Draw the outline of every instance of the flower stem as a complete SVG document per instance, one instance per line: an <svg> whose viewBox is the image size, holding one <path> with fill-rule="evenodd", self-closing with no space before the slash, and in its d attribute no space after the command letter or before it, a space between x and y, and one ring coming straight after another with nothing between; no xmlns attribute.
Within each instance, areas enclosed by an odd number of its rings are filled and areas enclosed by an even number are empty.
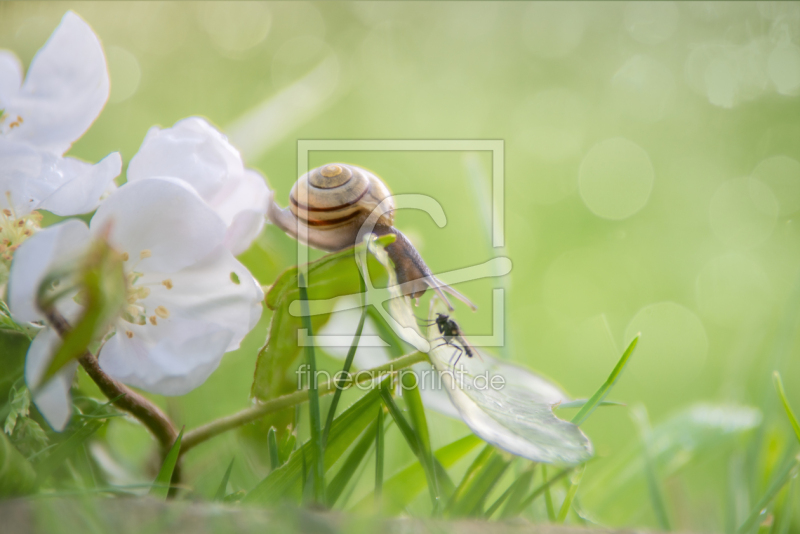
<svg viewBox="0 0 800 534"><path fill-rule="evenodd" d="M167 453L177 437L178 432L173 423L163 411L148 399L103 372L96 357L88 351L77 359L81 365L107 398L114 399L113 405L129 413L142 422L160 443L162 456ZM49 323L63 339L70 329L70 325L62 315L54 308L50 308L45 311Z"/></svg>
<svg viewBox="0 0 800 534"><path fill-rule="evenodd" d="M218 419L184 434L182 442L181 454L201 443L224 432L254 421L266 415L300 404L309 400L309 391L305 389L266 401L231 415ZM353 374L355 384L359 384L369 381L384 374L393 373L428 359L428 354L419 352L414 352L391 361L387 364ZM332 379L318 385L318 396L330 394L336 391L339 380Z"/></svg>

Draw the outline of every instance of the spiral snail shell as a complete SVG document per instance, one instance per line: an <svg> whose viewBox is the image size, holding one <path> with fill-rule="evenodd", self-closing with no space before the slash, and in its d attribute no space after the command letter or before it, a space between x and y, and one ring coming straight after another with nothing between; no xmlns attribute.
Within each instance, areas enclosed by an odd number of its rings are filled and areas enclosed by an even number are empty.
<svg viewBox="0 0 800 534"><path fill-rule="evenodd" d="M395 242L386 247L387 253L395 265L397 276L405 294L417 299L430 287L440 295L451 310L451 305L444 292L452 294L475 309L474 305L465 297L436 278L408 239L393 226L395 205L391 193L381 179L367 170L356 166L340 163L331 163L309 171L298 179L291 191L289 208L280 208L273 202L269 204L268 215L270 221L296 240L304 234L307 245L330 252L341 250L359 242L364 228L371 228L375 235L396 234ZM302 225L305 231L299 232Z"/></svg>

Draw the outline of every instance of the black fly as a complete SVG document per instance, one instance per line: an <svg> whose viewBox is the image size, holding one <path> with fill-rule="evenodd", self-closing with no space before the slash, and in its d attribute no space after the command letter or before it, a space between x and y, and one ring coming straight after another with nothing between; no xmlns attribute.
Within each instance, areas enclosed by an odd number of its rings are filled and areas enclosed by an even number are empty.
<svg viewBox="0 0 800 534"><path fill-rule="evenodd" d="M452 356L456 358L453 367L457 364L463 353L472 358L475 354L474 350L464 337L462 332L459 326L449 315L437 312L437 316L433 323L428 323L429 326L436 325L445 343L437 346L449 345L455 348L457 352Z"/></svg>

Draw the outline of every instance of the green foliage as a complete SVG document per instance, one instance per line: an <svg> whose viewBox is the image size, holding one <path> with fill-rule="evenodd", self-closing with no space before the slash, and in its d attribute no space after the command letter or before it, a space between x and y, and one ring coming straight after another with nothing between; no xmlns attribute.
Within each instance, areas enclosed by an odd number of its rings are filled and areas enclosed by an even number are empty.
<svg viewBox="0 0 800 534"><path fill-rule="evenodd" d="M362 462L366 460L368 454L375 440L375 433L383 431L382 424L382 419L378 418L370 425L355 444L336 475L327 488L327 504L330 508L334 506L357 471ZM379 406L378 410L383 410Z"/></svg>
<svg viewBox="0 0 800 534"><path fill-rule="evenodd" d="M428 481L428 486L434 510L437 510L441 499L439 485L430 443L430 437L424 408L419 390L419 381L417 375L409 370L401 372L401 383L403 390L403 397L409 412L413 433L418 445L417 454L425 470ZM403 417L398 413L394 413L390 408L393 417Z"/></svg>
<svg viewBox="0 0 800 534"><path fill-rule="evenodd" d="M87 421L73 430L67 437L57 444L51 449L43 459L34 464L36 471L36 482L38 486L45 482L53 474L55 470L63 466L67 460L81 450L85 442L102 427L106 424L106 420L102 420L92 419Z"/></svg>
<svg viewBox="0 0 800 534"><path fill-rule="evenodd" d="M214 501L222 501L226 498L228 484L234 463L235 459L234 457L229 464L225 472L218 488L216 492L215 491Z"/></svg>
<svg viewBox="0 0 800 534"><path fill-rule="evenodd" d="M483 515L483 510L485 502L493 488L510 464L510 460L492 446L488 444L471 464L459 485L448 501L445 512L448 517L470 516L479 517Z"/></svg>
<svg viewBox="0 0 800 534"><path fill-rule="evenodd" d="M0 498L4 498L24 495L32 492L36 484L36 473L31 465L14 446L5 434L0 431Z"/></svg>
<svg viewBox="0 0 800 534"><path fill-rule="evenodd" d="M183 435L183 430L182 428L175 441L170 448L165 456L157 475L150 490L149 494L155 498L166 499L170 492L170 487L180 454L181 442Z"/></svg>
<svg viewBox="0 0 800 534"><path fill-rule="evenodd" d="M291 455L286 463L268 475L249 492L243 502L264 505L279 502L284 499L300 501L302 489L304 464L316 461L314 449L311 442L307 441ZM382 387L375 387L334 420L325 451L325 468L329 469L360 435L373 420Z"/></svg>
<svg viewBox="0 0 800 534"><path fill-rule="evenodd" d="M313 342L308 342L306 346L306 362L310 379L308 388L310 425L311 431L311 444L316 460L313 465L311 479L314 489L315 503L325 503L325 476L324 457L325 443L323 439L318 386L318 379L316 359ZM308 296L303 275L299 274L298 280L299 284L298 288L303 312L303 325L309 337L313 339L313 331L311 324L308 302Z"/></svg>
<svg viewBox="0 0 800 534"><path fill-rule="evenodd" d="M773 374L773 378L776 390L779 396L784 409L798 441L800 442L800 424L789 403L786 396L781 378L779 373L776 370Z"/></svg>
<svg viewBox="0 0 800 534"><path fill-rule="evenodd" d="M577 425L582 424L605 398L609 393L616 383L630 358L639 340L638 334L631 342L620 358L616 365L607 379L589 400L572 419L572 422Z"/></svg>
<svg viewBox="0 0 800 534"><path fill-rule="evenodd" d="M384 482L382 496L382 508L385 513L391 515L401 512L425 487L427 479L424 468L418 460ZM468 435L464 437L438 449L434 454L436 461L438 480L443 481L441 474L444 469L448 469L472 451L482 441L474 435ZM374 502L374 495L369 495L353 507L355 511L365 513L372 509Z"/></svg>

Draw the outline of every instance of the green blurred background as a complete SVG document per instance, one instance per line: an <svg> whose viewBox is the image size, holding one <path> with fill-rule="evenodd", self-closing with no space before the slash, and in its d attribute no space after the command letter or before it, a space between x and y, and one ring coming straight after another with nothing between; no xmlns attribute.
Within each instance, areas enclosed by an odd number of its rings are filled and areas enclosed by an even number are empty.
<svg viewBox="0 0 800 534"><path fill-rule="evenodd" d="M311 167L335 160L362 165L381 175L395 193L424 193L439 200L449 220L442 230L420 212L398 212L396 225L409 235L436 273L483 262L495 255L509 256L515 265L506 286L506 348L499 353L553 378L575 397L588 397L606 376L633 335L643 332L639 350L611 397L645 407L653 424L698 401L753 405L763 410L766 436L789 436L770 383L772 369L782 371L791 403L800 407L800 362L797 336L800 260L797 220L800 196L800 2L394 3L4 2L0 4L0 47L15 50L26 66L69 8L87 20L102 40L108 59L112 86L109 104L71 154L93 162L118 149L127 163L152 125L167 127L186 116L203 115L229 135L249 164L264 173L282 205L297 175L297 139L499 139L505 142L505 248L492 249L487 224L491 159L487 152L311 152ZM239 352L229 354L207 383L184 398L160 399L177 421L189 428L248 405L256 349L264 342L269 312ZM712 454L665 481L666 496L676 510L675 528L720 531L729 478L728 457ZM258 430L211 440L187 456L187 483L211 493L232 455L244 456L231 477L235 488L248 489L265 473L264 458L242 438ZM586 487L639 435L626 409L600 409L585 426L600 458L586 470ZM294 243L270 226L242 259L265 285L294 262ZM108 461L146 466L153 458L146 434L131 424L117 419L108 428ZM635 490L594 509L590 491L583 507L610 524L654 525L644 494ZM458 287L481 307L477 314L460 308L458 318L468 335L492 333L491 290L502 282L484 279ZM467 433L462 424L432 414L434 447ZM398 445L388 474L411 461L411 454Z"/></svg>

